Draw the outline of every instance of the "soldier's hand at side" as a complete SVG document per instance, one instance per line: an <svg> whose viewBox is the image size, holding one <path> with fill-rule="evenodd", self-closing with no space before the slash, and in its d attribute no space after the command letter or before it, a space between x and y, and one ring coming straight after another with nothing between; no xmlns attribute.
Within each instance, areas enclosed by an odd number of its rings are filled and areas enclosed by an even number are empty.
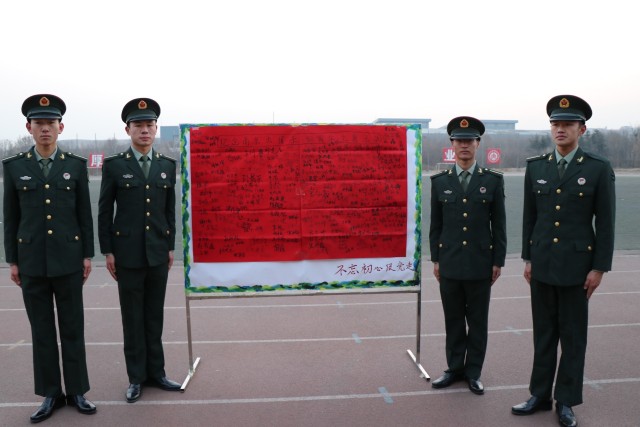
<svg viewBox="0 0 640 427"><path fill-rule="evenodd" d="M91 259L87 258L85 258L83 262L83 284L85 283L89 276L91 272Z"/></svg>
<svg viewBox="0 0 640 427"><path fill-rule="evenodd" d="M493 285L501 275L501 267L495 266L493 266L492 277L491 285Z"/></svg>
<svg viewBox="0 0 640 427"><path fill-rule="evenodd" d="M116 269L115 264L115 257L111 254L107 254L106 257L106 266L113 279L117 281Z"/></svg>
<svg viewBox="0 0 640 427"><path fill-rule="evenodd" d="M583 287L587 291L586 294L587 299L589 299L593 293L600 284L604 273L600 271L591 270L588 274Z"/></svg>
<svg viewBox="0 0 640 427"><path fill-rule="evenodd" d="M173 251L169 251L168 266L168 270L170 270L173 264L174 258L174 253Z"/></svg>
<svg viewBox="0 0 640 427"><path fill-rule="evenodd" d="M439 263L436 262L435 264L434 262L433 273L437 281L440 282L439 264Z"/></svg>
<svg viewBox="0 0 640 427"><path fill-rule="evenodd" d="M524 277L529 284L530 284L531 276L531 264L530 262L526 262L525 265L524 273Z"/></svg>
<svg viewBox="0 0 640 427"><path fill-rule="evenodd" d="M10 276L11 280L15 282L17 286L21 287L21 281L19 273L19 269L17 264L13 264L11 265L10 266Z"/></svg>

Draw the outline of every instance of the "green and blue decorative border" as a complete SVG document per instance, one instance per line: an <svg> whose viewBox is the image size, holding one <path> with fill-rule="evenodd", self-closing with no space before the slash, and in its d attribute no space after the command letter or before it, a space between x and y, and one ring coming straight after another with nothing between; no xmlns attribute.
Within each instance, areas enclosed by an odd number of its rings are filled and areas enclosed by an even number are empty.
<svg viewBox="0 0 640 427"><path fill-rule="evenodd" d="M191 286L190 273L192 262L190 255L191 233L189 224L190 174L187 145L189 133L192 128L215 126L322 126L322 124L306 124L294 125L288 124L180 124L180 130L182 201L183 246L184 256L185 291L187 295L213 295L247 293L299 291L330 291L401 288L421 285L422 217L422 133L420 124L402 124L396 125L414 133L415 199L415 227L414 234L416 247L414 252L413 267L414 274L412 280L382 281L368 281L360 280L307 283L262 285L206 286ZM383 126L377 125L365 124L371 126Z"/></svg>

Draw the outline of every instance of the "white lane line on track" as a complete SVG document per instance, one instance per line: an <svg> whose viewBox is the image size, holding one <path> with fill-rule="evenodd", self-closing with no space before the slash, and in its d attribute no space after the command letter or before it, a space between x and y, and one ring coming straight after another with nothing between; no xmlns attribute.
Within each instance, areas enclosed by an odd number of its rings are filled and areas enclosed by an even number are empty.
<svg viewBox="0 0 640 427"><path fill-rule="evenodd" d="M470 393L466 387L441 390L428 390L405 392L389 392L382 386L378 393L337 395L304 396L248 398L236 399L182 400L158 401L149 401L141 400L135 403L136 406L181 405L208 405L282 403L312 401L343 400L356 399L380 399L381 395L386 398L398 398L459 393ZM605 379L585 381L584 385L606 385L617 384L640 383L640 378L615 378L611 379ZM510 385L485 387L485 391L498 391L525 390L529 388L528 383L518 385ZM31 407L38 407L42 402L17 402L9 403L1 402L0 408ZM123 400L121 401L92 401L98 406L132 406Z"/></svg>
<svg viewBox="0 0 640 427"><path fill-rule="evenodd" d="M389 404L391 404L393 403L393 399L390 394L385 387L379 387L378 390L383 397L384 401Z"/></svg>
<svg viewBox="0 0 640 427"><path fill-rule="evenodd" d="M9 344L8 346L8 350L12 350L18 347L23 345L25 342L25 340L23 339L13 344Z"/></svg>
<svg viewBox="0 0 640 427"><path fill-rule="evenodd" d="M308 338L275 339L257 340L204 340L192 341L192 345L218 345L241 344L269 344L292 343L323 342L350 341L358 340L363 341L388 340L397 339L415 339L415 335L372 336L364 337L354 334L349 337ZM532 333L532 328L515 329L510 328L505 329L489 331L489 334L505 334ZM640 327L640 323L630 323L622 324L590 325L590 329L634 327ZM124 342L86 342L86 346L122 346ZM0 347L8 347L12 346L19 347L31 346L31 342L25 342L21 343L0 343ZM422 338L444 337L446 333L440 333L420 334ZM187 345L188 341L165 341L163 345Z"/></svg>
<svg viewBox="0 0 640 427"><path fill-rule="evenodd" d="M512 332L517 335L522 335L522 331L520 330L518 330L510 326L506 326L506 328L505 328L507 331Z"/></svg>

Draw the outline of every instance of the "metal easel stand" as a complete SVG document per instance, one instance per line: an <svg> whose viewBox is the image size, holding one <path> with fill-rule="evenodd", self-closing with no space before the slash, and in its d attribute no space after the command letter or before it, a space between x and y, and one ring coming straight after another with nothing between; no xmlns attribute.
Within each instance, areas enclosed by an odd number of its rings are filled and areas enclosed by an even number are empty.
<svg viewBox="0 0 640 427"><path fill-rule="evenodd" d="M430 376L420 363L421 334L421 286L420 284L417 294L417 320L416 343L416 354L414 355L410 349L406 350L409 356L422 374L421 376L425 378L426 381L430 381Z"/></svg>
<svg viewBox="0 0 640 427"><path fill-rule="evenodd" d="M412 289L376 291L363 291L359 292L349 291L340 291L336 292L332 291L311 291L289 292L282 294L271 294L253 295L253 297L272 297L295 296L326 295L370 294L397 293L417 293L417 322L416 345L416 356L409 349L407 352L420 371L424 378L429 381L430 377L420 363L420 336L421 314L421 286L419 286L417 291ZM188 384L193 377L200 361L200 356L193 361L193 354L192 335L190 305L190 297L185 293L186 305L187 333L188 342L189 370L188 374L181 387L181 392L185 391ZM192 298L197 300L204 299L229 298L246 298L252 296L239 294L234 294L223 296L204 296L200 295Z"/></svg>
<svg viewBox="0 0 640 427"><path fill-rule="evenodd" d="M191 326L190 303L189 297L185 292L186 308L186 317L187 323L188 343L189 367L188 374L181 386L180 392L184 392L188 384L194 375L198 365L200 361L200 357L196 358L194 363L193 356L192 341Z"/></svg>

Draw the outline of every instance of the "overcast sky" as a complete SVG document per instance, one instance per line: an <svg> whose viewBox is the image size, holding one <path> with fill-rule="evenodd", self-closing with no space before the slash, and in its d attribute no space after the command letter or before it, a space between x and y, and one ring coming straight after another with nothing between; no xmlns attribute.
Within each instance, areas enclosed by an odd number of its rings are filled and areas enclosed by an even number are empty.
<svg viewBox="0 0 640 427"><path fill-rule="evenodd" d="M24 98L37 93L54 93L67 103L62 139L127 138L119 115L126 101L141 96L154 98L162 106L161 127L188 123L360 123L367 123L379 118L430 118L432 128L444 126L453 116L471 115L481 119L518 119L517 129L547 129L545 106L551 96L568 93L585 98L595 111L587 126L614 129L624 126L640 126L640 57L638 53L637 13L630 9L634 3L621 0L541 0L524 2L511 0L456 1L402 0L385 1L369 0L183 0L31 1L5 0L2 7L0 66L0 140L28 135L20 108Z"/></svg>

